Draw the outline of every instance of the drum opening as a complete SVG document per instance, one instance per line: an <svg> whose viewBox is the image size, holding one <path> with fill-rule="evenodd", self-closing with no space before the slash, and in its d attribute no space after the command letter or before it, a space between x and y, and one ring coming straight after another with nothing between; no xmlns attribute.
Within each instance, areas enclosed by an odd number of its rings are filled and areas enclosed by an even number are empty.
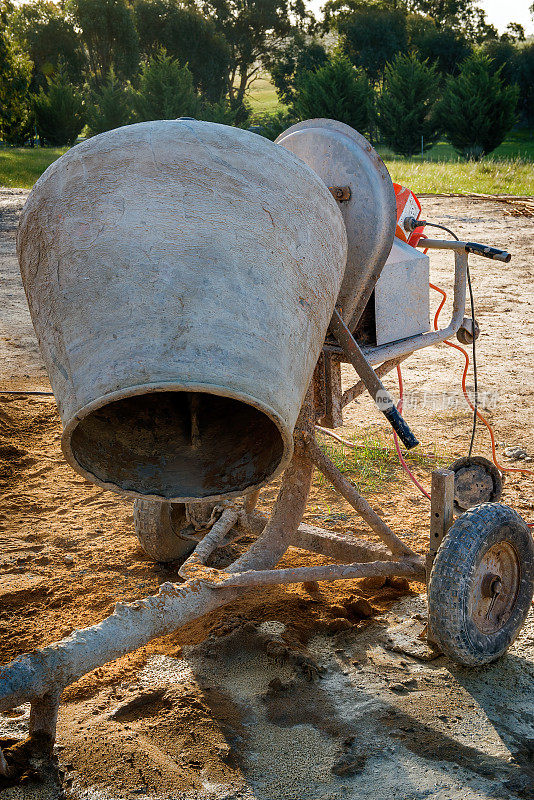
<svg viewBox="0 0 534 800"><path fill-rule="evenodd" d="M68 444L73 458L88 477L119 491L170 499L199 499L243 491L266 481L278 467L284 454L284 442L279 428L266 413L243 401L206 392L172 391L159 391L131 396L111 402L92 411L80 420L72 432Z"/></svg>

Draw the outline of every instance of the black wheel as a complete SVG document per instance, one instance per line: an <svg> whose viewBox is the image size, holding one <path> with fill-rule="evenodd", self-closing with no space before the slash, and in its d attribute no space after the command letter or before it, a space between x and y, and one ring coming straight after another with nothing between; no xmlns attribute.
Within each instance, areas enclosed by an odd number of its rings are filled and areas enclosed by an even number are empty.
<svg viewBox="0 0 534 800"><path fill-rule="evenodd" d="M163 563L185 558L194 548L197 542L189 538L185 538L179 534L187 525L185 509L185 504L136 499L134 503L134 521L135 531L141 545L147 554L157 562ZM194 533L192 526L190 533Z"/></svg>
<svg viewBox="0 0 534 800"><path fill-rule="evenodd" d="M456 662L466 666L479 666L497 659L505 652L517 636L530 609L534 592L534 541L527 525L516 512L504 505L487 503L477 506L458 518L445 537L437 553L430 576L428 594L429 616L431 634L446 655Z"/></svg>

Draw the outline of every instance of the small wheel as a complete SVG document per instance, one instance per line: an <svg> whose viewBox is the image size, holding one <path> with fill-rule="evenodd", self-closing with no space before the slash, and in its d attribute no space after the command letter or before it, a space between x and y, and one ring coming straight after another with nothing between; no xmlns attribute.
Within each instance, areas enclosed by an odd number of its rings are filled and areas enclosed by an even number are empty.
<svg viewBox="0 0 534 800"><path fill-rule="evenodd" d="M503 482L501 474L492 462L480 456L458 458L449 468L454 474L454 508L455 514L459 515L468 510L483 503L497 503L502 496Z"/></svg>
<svg viewBox="0 0 534 800"><path fill-rule="evenodd" d="M134 521L135 531L141 545L147 554L157 562L164 563L184 558L194 549L196 542L180 535L180 531L188 525L185 512L185 504L159 501L136 499L134 503ZM191 533L195 532L191 527Z"/></svg>
<svg viewBox="0 0 534 800"><path fill-rule="evenodd" d="M467 666L479 666L495 660L505 652L517 636L529 611L534 593L534 541L527 525L516 512L504 505L487 503L477 506L458 518L445 537L436 555L430 577L428 595L430 629L433 637L446 655L459 664Z"/></svg>

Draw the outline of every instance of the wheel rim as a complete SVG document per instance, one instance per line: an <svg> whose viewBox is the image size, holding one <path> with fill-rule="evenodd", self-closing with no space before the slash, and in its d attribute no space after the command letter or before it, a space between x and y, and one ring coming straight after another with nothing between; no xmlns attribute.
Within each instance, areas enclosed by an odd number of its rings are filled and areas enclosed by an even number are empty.
<svg viewBox="0 0 534 800"><path fill-rule="evenodd" d="M475 572L470 598L469 609L470 615L478 629L486 635L494 634L503 628L513 613L520 586L521 576L520 561L517 552L510 542L501 540L490 547L485 553Z"/></svg>

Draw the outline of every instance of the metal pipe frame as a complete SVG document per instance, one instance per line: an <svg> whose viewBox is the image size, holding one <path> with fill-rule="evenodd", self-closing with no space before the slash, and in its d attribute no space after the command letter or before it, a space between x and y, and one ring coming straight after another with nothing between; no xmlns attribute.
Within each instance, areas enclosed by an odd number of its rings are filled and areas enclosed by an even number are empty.
<svg viewBox="0 0 534 800"><path fill-rule="evenodd" d="M455 335L462 323L465 313L468 254L465 250L465 242L448 241L425 239L418 246L426 248L439 249L445 249L454 251L455 266L453 300L453 312L449 325L441 329L420 334L401 340L374 347L361 347L362 351L370 365L376 365L401 357L405 357L418 350L426 347L438 344ZM325 349L332 352L341 353L341 348L336 345L328 344Z"/></svg>
<svg viewBox="0 0 534 800"><path fill-rule="evenodd" d="M242 509L227 508L182 567L185 583L164 583L156 594L129 604L117 603L113 613L98 624L76 631L61 641L19 657L0 670L0 712L8 711L24 703L30 703L30 742L42 752L51 753L55 739L58 710L63 690L87 673L145 645L153 638L170 633L217 608L228 604L253 587L309 581L347 580L373 575L410 577L415 580L425 580L425 562L394 533L323 453L314 439L315 410L312 381L295 427L293 457L283 476L278 498L268 521L255 510L258 492L248 496ZM316 466L380 538L387 549L301 524ZM455 333L461 325L465 309L467 252L446 241L443 248L455 250L455 282L452 320L447 328L368 350L366 355L371 364L382 364L376 374L385 374L414 350L441 342ZM204 564L210 554L223 543L233 524L255 532L259 537L246 552L225 570L211 569ZM352 558L351 562L296 568L273 569L291 544L336 558ZM345 396L345 404L362 392L364 388L357 384ZM0 774L8 774L10 769L0 750ZM437 247L431 240L425 240L424 246Z"/></svg>
<svg viewBox="0 0 534 800"><path fill-rule="evenodd" d="M155 595L128 604L117 603L112 615L95 625L74 632L60 642L21 656L0 670L0 712L8 711L24 703L30 703L30 744L46 754L51 754L55 739L58 710L63 690L87 673L145 645L153 638L170 633L216 608L226 605L254 587L310 581L348 580L372 575L401 576L424 581L425 571L424 560L401 541L324 455L312 436L315 414L312 388L306 397L294 434L295 448L291 463L284 473L277 501L269 520L256 510L257 492L246 498L242 508L227 507L179 571L186 579L184 583L164 583ZM319 468L384 542L387 548L348 536L301 524L315 467ZM233 525L256 533L259 537L242 556L224 570L215 570L204 565L211 552L222 544ZM274 568L289 546L294 546L349 562L298 568ZM0 774L8 774L10 769L0 751Z"/></svg>

